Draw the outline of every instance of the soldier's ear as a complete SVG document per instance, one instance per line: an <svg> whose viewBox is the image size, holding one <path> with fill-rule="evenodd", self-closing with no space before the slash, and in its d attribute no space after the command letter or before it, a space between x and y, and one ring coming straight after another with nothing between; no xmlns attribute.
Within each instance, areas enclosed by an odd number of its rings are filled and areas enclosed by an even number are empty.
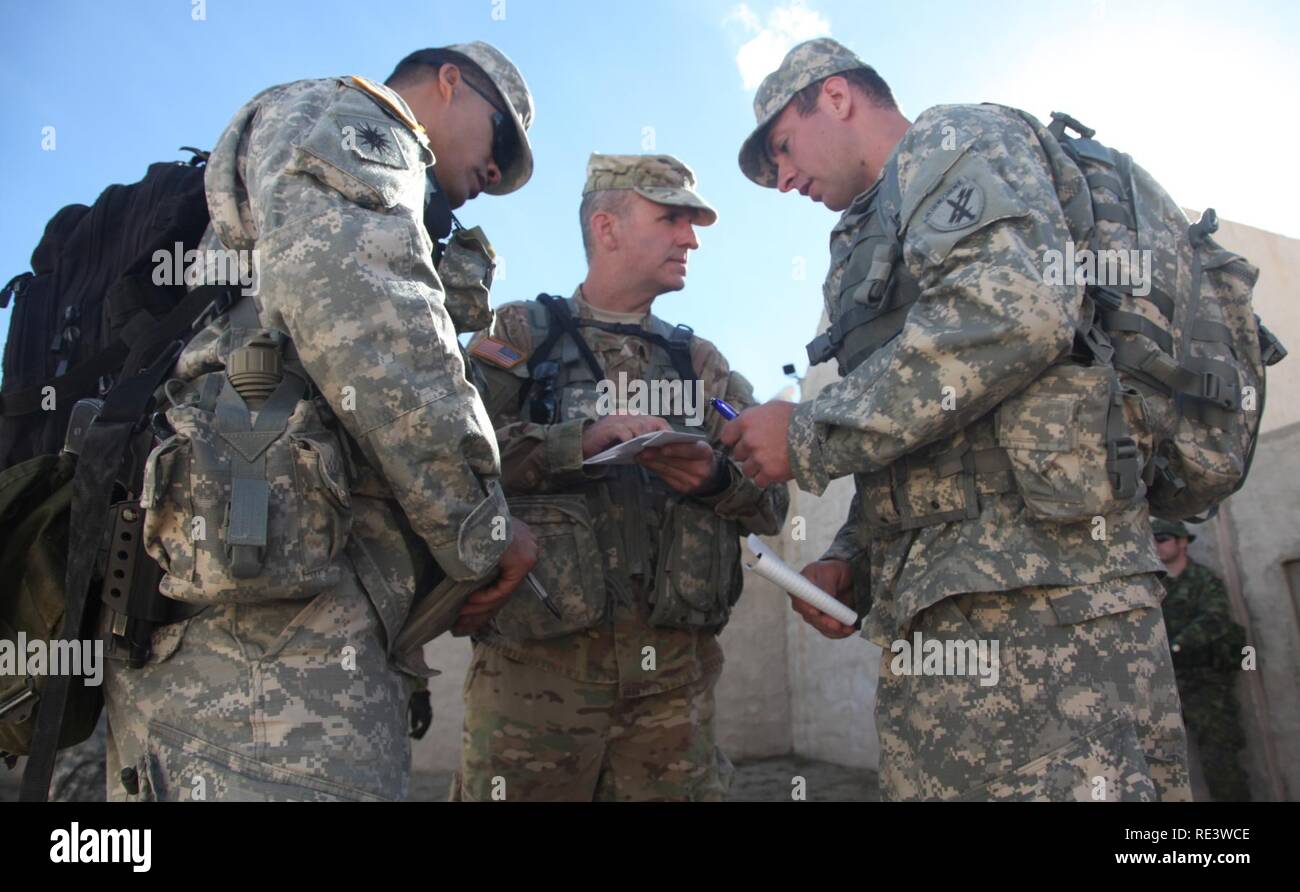
<svg viewBox="0 0 1300 892"><path fill-rule="evenodd" d="M854 98L853 93L846 78L836 75L828 78L824 81L819 99L827 113L837 120L843 120L847 118L853 106Z"/></svg>
<svg viewBox="0 0 1300 892"><path fill-rule="evenodd" d="M461 79L459 67L452 63L446 63L440 67L437 81L439 94L443 97L444 102L451 103Z"/></svg>
<svg viewBox="0 0 1300 892"><path fill-rule="evenodd" d="M590 221L590 228L594 241L607 253L617 250L620 239L618 215L604 210L599 210L592 214Z"/></svg>

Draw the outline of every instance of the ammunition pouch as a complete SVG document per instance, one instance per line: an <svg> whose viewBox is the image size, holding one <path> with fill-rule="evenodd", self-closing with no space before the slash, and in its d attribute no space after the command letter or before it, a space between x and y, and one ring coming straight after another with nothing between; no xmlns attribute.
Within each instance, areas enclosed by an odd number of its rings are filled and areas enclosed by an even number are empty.
<svg viewBox="0 0 1300 892"><path fill-rule="evenodd" d="M866 545L876 536L888 536L933 525L976 518L980 513L980 496L1011 492L1015 489L1009 473L1011 466L1004 451L996 448L975 450L963 438L954 446L944 442L899 459L882 471L857 476L861 520L859 544Z"/></svg>
<svg viewBox="0 0 1300 892"><path fill-rule="evenodd" d="M558 637L596 625L607 616L608 604L602 557L595 526L584 495L514 496L507 499L511 515L529 525L538 543L538 559L532 571L562 614L557 619L525 585L515 592L493 619L496 629L504 637L517 640L534 640Z"/></svg>
<svg viewBox="0 0 1300 892"><path fill-rule="evenodd" d="M303 398L307 382L288 370L254 415L223 371L210 373L191 381L179 402L168 384L173 404L164 414L175 433L154 447L147 459L140 503L145 510L143 534L146 549L165 571L159 590L168 597L196 604L238 603L311 598L338 582L340 570L336 560L345 546L351 523L351 501L342 445L336 433L326 429L316 400Z"/></svg>
<svg viewBox="0 0 1300 892"><path fill-rule="evenodd" d="M717 632L727 623L732 608L740 596L743 582L740 560L739 531L735 522L718 516L711 508L685 499L668 502L653 587L650 593L651 624L658 627L707 630Z"/></svg>

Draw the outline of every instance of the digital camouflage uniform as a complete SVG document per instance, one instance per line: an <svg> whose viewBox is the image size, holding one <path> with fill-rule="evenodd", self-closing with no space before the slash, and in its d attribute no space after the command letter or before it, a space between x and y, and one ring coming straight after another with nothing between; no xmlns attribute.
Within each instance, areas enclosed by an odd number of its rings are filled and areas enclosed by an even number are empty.
<svg viewBox="0 0 1300 892"><path fill-rule="evenodd" d="M551 617L532 593L521 587L477 642L465 686L466 713L460 773L451 797L469 800L714 800L724 797L731 767L715 744L713 690L724 660L716 636L740 591L739 534L777 532L789 501L784 486L761 490L727 460L710 496L682 497L638 465L583 470L582 433L598 417L596 378L566 336L547 353L559 363L554 414L547 424L531 420L533 384L528 363L549 329L545 308L535 301L500 306L490 337L478 337L469 352L490 383L485 395L502 452L503 483L514 514L529 523L538 538L540 555L534 572L562 611L562 621ZM675 329L653 316L608 313L587 305L579 289L566 304L583 326L579 329L609 381L678 378L664 351L645 339L585 324L625 325L671 337ZM703 209L702 223L711 223L716 215L693 193L690 170L669 156L592 156L586 191L633 188L651 201ZM703 384L703 398L722 397L738 408L753 404L752 389L708 340L688 337L689 362ZM686 426L679 416L668 419L679 429L704 432L716 447L723 420L709 407L703 428Z"/></svg>
<svg viewBox="0 0 1300 892"><path fill-rule="evenodd" d="M792 471L799 487L820 494L831 480L853 473L857 489L848 521L825 556L852 561L869 581L856 585L864 636L884 647L876 709L884 799L1187 799L1186 745L1159 604L1161 593L1145 500L1113 501L1103 465L1111 400L1107 370L1067 363L1080 310L1083 287L1046 284L1043 253L1071 239L1056 179L1081 189L1081 177L1059 150L1048 156L1049 134L1015 111L995 106L940 106L924 111L900 140L877 183L854 200L830 235L831 267L823 291L832 328L809 347L814 361L836 356L843 377L794 410L787 437ZM767 126L802 87L865 63L832 39L799 44L760 86L754 104L758 127L741 150L740 167L757 184L775 187L777 173L764 148ZM998 640L999 683L983 687L977 675L893 675L891 643L917 634L938 640ZM879 199L896 229L881 223Z"/></svg>
<svg viewBox="0 0 1300 892"><path fill-rule="evenodd" d="M109 796L116 799L400 799L409 784L408 695L416 677L427 675L418 641L398 649L398 631L423 610L453 615L466 594L486 583L509 540L493 534L494 518L506 515L495 437L483 404L468 380L422 218L433 157L423 129L398 93L359 77L292 82L263 91L238 112L211 153L205 182L212 219L203 247L256 251L260 275L256 297L217 317L183 350L167 388L167 417L177 434L154 450L145 476L146 543L166 571L162 593L205 607L193 618L158 629L149 662L139 670L111 660L104 688L110 725ZM244 405L224 371L258 333L284 346L282 384L297 378L298 399L270 447L263 429L279 396ZM479 62L507 96L517 122L531 120L531 99L514 65L489 46L477 44L456 48ZM244 527L224 520L256 515L258 501L231 493L270 492L260 512L267 529L262 549L243 544ZM207 524L206 534L190 536L195 519ZM512 167L510 189L523 184Z"/></svg>
<svg viewBox="0 0 1300 892"><path fill-rule="evenodd" d="M1165 576L1164 583L1167 593L1162 605L1187 733L1196 743L1207 787L1215 801L1250 801L1251 795L1246 774L1238 759L1245 742L1235 687L1246 641L1245 630L1231 618L1227 593L1222 581L1207 568L1190 560L1179 576ZM1154 532L1192 538L1184 525L1153 520Z"/></svg>

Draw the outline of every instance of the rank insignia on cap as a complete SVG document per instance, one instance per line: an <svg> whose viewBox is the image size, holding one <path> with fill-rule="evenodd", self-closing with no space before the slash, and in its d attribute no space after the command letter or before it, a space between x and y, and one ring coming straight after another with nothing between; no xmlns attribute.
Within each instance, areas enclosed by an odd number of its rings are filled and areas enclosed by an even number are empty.
<svg viewBox="0 0 1300 892"><path fill-rule="evenodd" d="M938 200L925 214L924 220L927 225L940 232L954 232L974 225L980 220L985 204L983 191L979 185L965 178L959 178Z"/></svg>
<svg viewBox="0 0 1300 892"><path fill-rule="evenodd" d="M377 119L355 116L337 115L343 147L366 161L377 163L396 168L404 168L408 166L395 131L387 122Z"/></svg>
<svg viewBox="0 0 1300 892"><path fill-rule="evenodd" d="M524 354L505 342L489 337L484 337L474 342L469 351L471 355L504 369L509 369L517 365L525 359Z"/></svg>

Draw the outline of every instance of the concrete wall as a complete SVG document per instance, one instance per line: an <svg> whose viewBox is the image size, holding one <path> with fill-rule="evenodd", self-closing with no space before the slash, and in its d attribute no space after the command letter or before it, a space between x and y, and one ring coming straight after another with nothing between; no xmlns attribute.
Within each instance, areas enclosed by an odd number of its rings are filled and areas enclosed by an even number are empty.
<svg viewBox="0 0 1300 892"><path fill-rule="evenodd" d="M1300 587L1300 571L1287 580L1286 564L1300 560L1300 396L1300 364L1295 351L1300 348L1300 241L1225 220L1216 238L1225 247L1250 259L1261 271L1254 298L1255 311L1294 355L1269 369L1261 436L1248 480L1242 490L1227 501L1214 521L1202 526L1191 550L1194 558L1217 570L1227 583L1238 619L1247 629L1248 643L1256 648L1257 670L1243 673L1238 685L1248 745L1244 757L1255 799L1300 799Z"/></svg>

